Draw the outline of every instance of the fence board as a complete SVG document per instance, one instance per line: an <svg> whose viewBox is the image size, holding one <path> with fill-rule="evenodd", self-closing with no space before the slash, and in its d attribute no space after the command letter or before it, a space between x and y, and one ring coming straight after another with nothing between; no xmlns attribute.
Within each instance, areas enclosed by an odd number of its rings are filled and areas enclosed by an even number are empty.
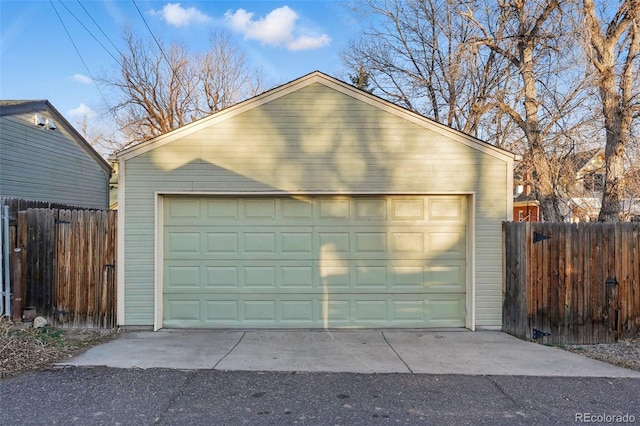
<svg viewBox="0 0 640 426"><path fill-rule="evenodd" d="M503 241L505 245L504 273L503 330L515 336L528 339L533 338L533 328L551 335L537 339L543 343L585 344L613 342L620 338L635 337L640 334L640 225L631 223L607 224L600 223L592 224L527 223L505 222L503 226ZM534 233L550 237L534 242Z"/></svg>

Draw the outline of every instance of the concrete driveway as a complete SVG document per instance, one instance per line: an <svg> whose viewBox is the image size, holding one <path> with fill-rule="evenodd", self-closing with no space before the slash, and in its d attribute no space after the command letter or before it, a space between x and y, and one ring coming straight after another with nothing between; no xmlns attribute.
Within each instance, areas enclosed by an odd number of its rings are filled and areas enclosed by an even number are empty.
<svg viewBox="0 0 640 426"><path fill-rule="evenodd" d="M276 330L260 331L176 330L155 331L126 331L114 340L95 347L61 365L74 366L105 366L119 368L162 368L186 370L209 369L229 371L266 371L452 374L475 375L604 377L640 377L640 372L617 367L559 349L521 340L499 331L404 331L400 330L290 331Z"/></svg>

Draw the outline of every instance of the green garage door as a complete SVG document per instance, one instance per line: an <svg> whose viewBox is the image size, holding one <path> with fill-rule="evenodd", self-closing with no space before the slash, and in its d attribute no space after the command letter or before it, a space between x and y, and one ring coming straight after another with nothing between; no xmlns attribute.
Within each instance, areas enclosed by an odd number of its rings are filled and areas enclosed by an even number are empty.
<svg viewBox="0 0 640 426"><path fill-rule="evenodd" d="M237 197L164 196L163 269L163 327L234 328L415 327L461 327L465 325L466 305L466 199L462 196L397 196Z"/></svg>

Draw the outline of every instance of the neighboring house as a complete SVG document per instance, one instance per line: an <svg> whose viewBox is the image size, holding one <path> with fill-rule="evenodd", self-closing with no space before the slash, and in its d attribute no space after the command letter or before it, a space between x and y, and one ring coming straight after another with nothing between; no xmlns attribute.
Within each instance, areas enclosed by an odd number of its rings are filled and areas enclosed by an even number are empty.
<svg viewBox="0 0 640 426"><path fill-rule="evenodd" d="M528 199L525 197L519 197L519 199L514 200L513 206L514 204L513 220L523 222L538 222L543 221L542 212L540 204L537 200L532 199Z"/></svg>
<svg viewBox="0 0 640 426"><path fill-rule="evenodd" d="M112 168L111 178L109 182L109 209L113 210L117 210L118 204L118 163L116 157L108 158L108 160Z"/></svg>
<svg viewBox="0 0 640 426"><path fill-rule="evenodd" d="M543 220L542 210L539 201L537 201L532 191L531 175L522 162L518 162L514 170L514 191L513 214L513 220L523 222L538 222Z"/></svg>
<svg viewBox="0 0 640 426"><path fill-rule="evenodd" d="M600 211L605 179L605 156L604 149L594 149L577 153L571 156L567 159L567 163L572 169L572 174L575 178L575 182L569 188L569 196L566 203L567 207L566 221L573 222L582 222L597 221Z"/></svg>
<svg viewBox="0 0 640 426"><path fill-rule="evenodd" d="M7 197L48 202L95 209L108 209L109 182L111 167L47 100L23 101L12 101L2 100L0 104L0 197Z"/></svg>
<svg viewBox="0 0 640 426"><path fill-rule="evenodd" d="M320 72L315 72L149 141L119 152L118 321L121 326L152 326L158 328L236 328L431 327L502 328L502 221L512 220L512 175L514 155L395 105Z"/></svg>
<svg viewBox="0 0 640 426"><path fill-rule="evenodd" d="M563 194L561 202L561 212L567 221L571 222L590 221L597 220L600 208L605 174L603 149L594 149L569 155L558 160L559 186L559 192ZM514 169L514 220L535 222L544 220L541 207L532 190L532 177L530 172L523 163L518 163Z"/></svg>

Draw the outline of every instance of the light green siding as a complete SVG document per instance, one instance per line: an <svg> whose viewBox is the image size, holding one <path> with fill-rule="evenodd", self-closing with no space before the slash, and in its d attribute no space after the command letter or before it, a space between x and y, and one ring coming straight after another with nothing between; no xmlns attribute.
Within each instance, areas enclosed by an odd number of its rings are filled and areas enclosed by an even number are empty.
<svg viewBox="0 0 640 426"><path fill-rule="evenodd" d="M232 197L202 197L168 196L164 198L163 267L163 327L464 327L466 316L466 199L462 196L403 196Z"/></svg>
<svg viewBox="0 0 640 426"><path fill-rule="evenodd" d="M124 171L124 257L124 325L150 325L154 323L154 288L156 220L156 193L245 194L301 193L310 195L332 193L355 194L471 194L473 222L469 224L469 241L475 242L475 270L468 273L475 276L476 326L500 326L502 291L502 272L501 222L509 217L509 178L511 163L504 153L490 154L483 143L458 134L457 138L472 142L462 143L426 120L420 121L393 108L384 108L384 101L363 101L359 90L350 95L320 82L315 82L237 113L213 116L210 126L204 120L195 131L177 131L166 144L160 137L153 149L141 149L134 155L123 155Z"/></svg>
<svg viewBox="0 0 640 426"><path fill-rule="evenodd" d="M0 196L20 198L58 203L84 207L104 209L108 208L108 190L109 172L81 147L78 142L62 125L58 120L56 130L34 125L33 113L22 113L14 115L4 115L0 117ZM40 112L44 118L53 118L45 112Z"/></svg>

